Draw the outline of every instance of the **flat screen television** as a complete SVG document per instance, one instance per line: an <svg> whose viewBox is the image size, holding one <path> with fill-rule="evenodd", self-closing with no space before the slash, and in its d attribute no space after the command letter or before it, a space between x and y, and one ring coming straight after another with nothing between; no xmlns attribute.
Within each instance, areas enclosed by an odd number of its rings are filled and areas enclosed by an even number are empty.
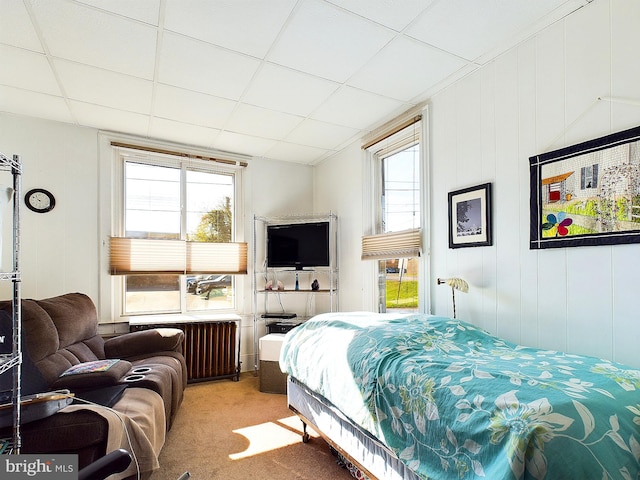
<svg viewBox="0 0 640 480"><path fill-rule="evenodd" d="M329 221L324 221L316 222L276 225L267 225L267 266L273 268L293 268L300 270L306 268L330 266Z"/></svg>

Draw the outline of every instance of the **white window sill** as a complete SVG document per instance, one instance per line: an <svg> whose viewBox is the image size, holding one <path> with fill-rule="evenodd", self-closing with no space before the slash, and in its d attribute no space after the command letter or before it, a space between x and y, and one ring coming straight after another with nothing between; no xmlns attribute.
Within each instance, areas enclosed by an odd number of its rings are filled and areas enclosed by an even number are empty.
<svg viewBox="0 0 640 480"><path fill-rule="evenodd" d="M206 314L178 314L150 315L125 317L131 326L153 324L164 324L189 323L196 322L219 321L240 321L241 317L236 314L228 313L214 314L208 313Z"/></svg>

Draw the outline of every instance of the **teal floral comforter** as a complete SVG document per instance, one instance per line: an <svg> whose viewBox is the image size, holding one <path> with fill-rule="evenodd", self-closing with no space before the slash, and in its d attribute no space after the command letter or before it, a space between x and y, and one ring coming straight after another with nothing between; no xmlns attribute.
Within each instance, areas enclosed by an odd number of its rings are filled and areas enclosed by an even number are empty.
<svg viewBox="0 0 640 480"><path fill-rule="evenodd" d="M357 313L331 313L317 316L288 333L281 351L280 363L282 370L325 397L354 422L384 442L404 462L422 478L429 479L640 479L640 371L607 360L525 347L507 342L465 322L436 316Z"/></svg>

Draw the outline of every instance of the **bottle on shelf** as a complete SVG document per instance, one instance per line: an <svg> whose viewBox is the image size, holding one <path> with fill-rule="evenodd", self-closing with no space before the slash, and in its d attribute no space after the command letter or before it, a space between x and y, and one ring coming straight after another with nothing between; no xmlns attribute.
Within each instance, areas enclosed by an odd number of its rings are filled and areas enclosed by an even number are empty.
<svg viewBox="0 0 640 480"><path fill-rule="evenodd" d="M299 289L299 282L298 273L296 273L295 282L295 290L298 291Z"/></svg>

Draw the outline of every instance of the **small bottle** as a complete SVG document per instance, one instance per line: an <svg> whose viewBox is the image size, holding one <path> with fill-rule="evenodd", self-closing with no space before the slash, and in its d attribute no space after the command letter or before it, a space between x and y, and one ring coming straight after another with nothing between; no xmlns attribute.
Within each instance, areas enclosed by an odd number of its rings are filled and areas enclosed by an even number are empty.
<svg viewBox="0 0 640 480"><path fill-rule="evenodd" d="M299 289L299 282L298 273L296 273L295 284L295 290L298 291Z"/></svg>

